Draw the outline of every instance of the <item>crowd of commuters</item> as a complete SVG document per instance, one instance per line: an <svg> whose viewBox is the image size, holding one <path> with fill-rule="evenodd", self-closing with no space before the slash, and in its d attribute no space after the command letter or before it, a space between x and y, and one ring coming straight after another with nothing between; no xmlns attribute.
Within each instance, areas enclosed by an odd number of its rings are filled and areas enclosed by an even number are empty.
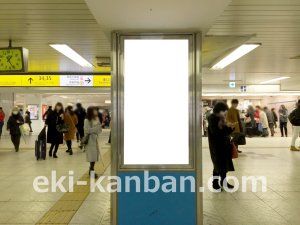
<svg viewBox="0 0 300 225"><path fill-rule="evenodd" d="M77 103L75 111L72 106L69 106L64 110L62 103L58 102L53 109L50 105L47 111L43 114L43 119L45 119L45 127L47 127L47 141L50 145L49 156L54 158L58 158L57 154L59 145L66 143L68 148L66 152L71 155L73 154L72 141L76 138L79 143L85 136L87 141L85 145L86 160L90 163L90 174L94 174L94 167L96 162L101 159L103 163L103 156L101 152L101 148L99 139L99 135L101 132L103 127L109 127L111 120L108 112L101 113L98 107L89 107L87 110L83 108L81 104ZM30 112L27 110L23 116L23 110L14 107L10 116L7 122L7 129L11 136L11 140L17 153L19 151L20 141L22 133L21 125L28 125L29 132L32 132L32 122L30 116ZM0 138L1 138L4 122L5 114L1 106L0 108ZM64 129L60 129L62 125ZM95 174L96 178L97 174Z"/></svg>
<svg viewBox="0 0 300 225"><path fill-rule="evenodd" d="M251 138L254 136L259 136L263 137L274 136L275 132L275 128L278 127L277 123L279 122L281 137L287 137L288 135L287 125L289 113L287 109L284 105L281 105L277 114L275 108L271 108L271 110L267 107L255 106L255 108L251 105L249 105L247 110L237 110L238 103L238 99L234 99L227 113L227 119L231 122L236 122L236 128L232 135L234 139L234 143L238 139L241 133L246 135L247 137ZM208 119L209 115L213 113L213 106L207 107L203 116L203 122L204 136L207 136L208 124Z"/></svg>
<svg viewBox="0 0 300 225"><path fill-rule="evenodd" d="M66 141L67 147L69 148L65 151L71 155L73 154L72 145L72 140L75 140L75 135L78 142L86 136L87 140L88 140L84 148L86 154L86 158L87 162L90 162L90 167L89 169L91 175L92 173L95 177L99 176L94 172L94 167L96 162L101 158L103 160L102 156L100 143L99 139L99 135L102 131L102 127L106 125L109 126L109 124L103 124L103 120L106 120L100 112L98 107L89 107L86 111L79 102L76 106L76 110L73 110L73 106L69 106L64 110L62 103L57 103L52 111L48 109L48 112L46 116L45 125L48 126L47 138L47 142L51 144L49 155L51 157L58 158L57 153L59 145ZM67 132L62 132L56 127L63 124L67 126Z"/></svg>
<svg viewBox="0 0 300 225"><path fill-rule="evenodd" d="M215 190L222 191L221 187L234 188L234 186L229 184L226 179L226 174L230 171L234 171L234 166L232 160L234 151L241 153L238 149L242 136L248 133L248 137L252 137L253 132L255 128L258 128L262 137L268 136L270 130L271 136L274 136L275 130L277 126L278 118L274 108L270 110L266 107L255 106L255 111L251 104L248 108L247 112L240 112L237 108L239 103L237 99L232 99L230 108L223 102L219 102L204 114L204 118L206 121L207 132L211 157L213 165L213 181L212 185ZM287 136L287 122L290 121L292 125L293 133L291 144L291 151L299 151L299 149L295 147L295 140L299 137L300 129L300 100L299 100L294 110L289 114L285 106L281 105L278 113L281 133L281 137ZM246 129L245 134L243 129L242 120L245 124Z"/></svg>

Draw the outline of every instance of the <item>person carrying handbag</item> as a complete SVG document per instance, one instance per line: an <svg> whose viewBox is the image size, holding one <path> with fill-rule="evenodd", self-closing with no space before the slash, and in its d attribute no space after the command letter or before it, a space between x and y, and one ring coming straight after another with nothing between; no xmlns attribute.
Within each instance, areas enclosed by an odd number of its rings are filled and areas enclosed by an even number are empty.
<svg viewBox="0 0 300 225"><path fill-rule="evenodd" d="M68 133L65 133L64 136L64 140L65 140L67 144L68 150L65 151L67 152L71 155L73 154L72 147L72 140L75 139L75 134L78 132L76 126L78 123L78 119L76 115L73 110L73 108L72 106L68 106L66 109L65 116L65 124L69 125L69 129Z"/></svg>
<svg viewBox="0 0 300 225"><path fill-rule="evenodd" d="M228 188L234 188L234 186L229 184L226 179L226 174L230 171L234 171L234 166L232 160L232 148L231 143L230 136L235 129L236 123L232 123L230 122L226 123L225 115L228 108L227 104L222 102L218 102L215 106L213 110L213 114L210 115L208 119L209 124L208 129L208 133L209 147L214 169L213 170L213 177L214 175L213 184L213 188L220 191L219 178L221 178L220 183L222 187L226 186Z"/></svg>
<svg viewBox="0 0 300 225"><path fill-rule="evenodd" d="M47 118L44 125L48 127L47 134L47 143L50 143L51 145L49 153L49 156L52 157L52 152L53 152L53 156L54 158L58 158L57 155L59 144L63 144L63 133L62 133L57 130L57 126L60 125L64 124L64 120L63 107L62 103L58 102L55 106L54 110L49 113L48 112ZM54 153L53 150L53 148L54 149Z"/></svg>

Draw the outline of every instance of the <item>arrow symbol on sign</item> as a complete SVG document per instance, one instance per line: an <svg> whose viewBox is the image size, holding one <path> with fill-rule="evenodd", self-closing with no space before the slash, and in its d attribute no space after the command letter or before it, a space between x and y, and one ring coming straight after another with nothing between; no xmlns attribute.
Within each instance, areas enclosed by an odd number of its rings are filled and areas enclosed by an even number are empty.
<svg viewBox="0 0 300 225"><path fill-rule="evenodd" d="M88 78L88 79L84 81L87 81L89 83L92 81Z"/></svg>
<svg viewBox="0 0 300 225"><path fill-rule="evenodd" d="M33 80L34 79L30 78L28 80L30 83L31 85L31 83Z"/></svg>

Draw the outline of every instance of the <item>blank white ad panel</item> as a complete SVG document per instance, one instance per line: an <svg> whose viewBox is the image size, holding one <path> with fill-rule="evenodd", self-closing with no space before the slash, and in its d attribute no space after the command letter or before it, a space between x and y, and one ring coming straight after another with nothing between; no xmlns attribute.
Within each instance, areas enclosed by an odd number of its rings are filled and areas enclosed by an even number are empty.
<svg viewBox="0 0 300 225"><path fill-rule="evenodd" d="M135 164L189 164L189 41L186 39L167 39L157 40L125 39L124 48L124 165Z"/></svg>

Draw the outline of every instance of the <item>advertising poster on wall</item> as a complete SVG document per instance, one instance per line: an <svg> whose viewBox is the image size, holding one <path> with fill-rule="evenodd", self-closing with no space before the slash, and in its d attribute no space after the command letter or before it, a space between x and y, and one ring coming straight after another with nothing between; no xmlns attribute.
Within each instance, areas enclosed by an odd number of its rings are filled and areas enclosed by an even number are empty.
<svg viewBox="0 0 300 225"><path fill-rule="evenodd" d="M46 115L42 118L45 119L47 118L47 114L45 114L47 111L47 105L42 105L42 115Z"/></svg>
<svg viewBox="0 0 300 225"><path fill-rule="evenodd" d="M27 105L27 109L30 113L30 119L33 120L38 120L38 105Z"/></svg>

